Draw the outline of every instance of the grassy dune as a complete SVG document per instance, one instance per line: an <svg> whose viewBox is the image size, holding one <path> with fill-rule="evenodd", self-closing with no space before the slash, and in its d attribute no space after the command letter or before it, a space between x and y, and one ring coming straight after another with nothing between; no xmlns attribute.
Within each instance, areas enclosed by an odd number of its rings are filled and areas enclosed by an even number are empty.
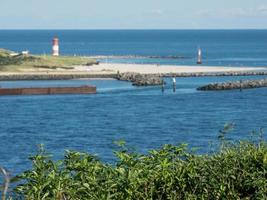
<svg viewBox="0 0 267 200"><path fill-rule="evenodd" d="M89 58L84 57L68 56L62 56L56 57L49 55L13 55L14 52L8 50L2 49L0 49L0 71L5 72L13 72L28 71L26 70L32 71L47 70L66 69L64 70L73 69L74 64L75 65L86 65L95 64L96 60Z"/></svg>

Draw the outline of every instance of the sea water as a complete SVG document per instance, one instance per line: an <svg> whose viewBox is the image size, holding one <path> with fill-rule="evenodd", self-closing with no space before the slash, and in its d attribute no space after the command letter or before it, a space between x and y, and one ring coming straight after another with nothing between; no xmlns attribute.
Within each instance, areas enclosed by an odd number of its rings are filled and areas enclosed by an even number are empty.
<svg viewBox="0 0 267 200"><path fill-rule="evenodd" d="M54 154L56 159L61 158L65 149L81 151L96 154L107 163L115 160L112 152L115 148L114 141L125 140L130 146L134 147L140 152L144 153L154 148L158 148L164 144L168 143L172 144L187 143L192 147L199 147L199 153L209 153L211 141L216 147L218 133L225 123L235 123L235 129L227 137L232 140L247 139L251 136L252 131L258 131L267 128L267 113L266 109L267 95L267 88L238 91L200 92L195 89L199 86L212 82L244 79L267 78L265 77L206 77L204 78L177 78L177 88L174 94L171 86L171 80L167 79L167 86L163 94L160 87L134 87L130 83L113 80L80 80L58 81L14 81L0 82L2 87L59 86L77 86L87 84L96 85L98 90L96 95L54 95L48 96L44 95L30 96L0 96L0 125L1 129L0 136L0 164L6 167L13 173L30 168L30 163L26 158L37 151L39 144L44 144L48 151Z"/></svg>
<svg viewBox="0 0 267 200"><path fill-rule="evenodd" d="M243 90L208 92L196 91L197 87L213 82L220 82L243 79L255 79L266 78L266 76L255 76L251 77L215 77L177 78L177 88L174 94L172 90L171 79L166 79L167 85L163 94L160 87L134 87L128 82L121 82L114 80L87 80L47 81L0 81L0 87L64 86L97 85L97 95L65 95L9 96L0 96L0 165L6 167L13 175L31 167L27 157L36 152L40 143L44 144L47 150L53 154L55 159L62 158L65 149L81 151L96 154L104 161L113 163L114 159L112 151L117 148L113 142L122 139L142 153L169 143L173 144L188 143L192 147L198 147L198 153L209 153L211 142L216 149L218 133L225 123L235 123L235 129L226 136L232 140L249 139L253 130L267 129L267 112L266 108L267 92L266 88ZM62 54L99 55L124 55L153 56L180 55L193 58L195 53L195 47L201 45L203 49L209 49L210 53L205 55L206 63L212 65L219 65L219 62L252 66L266 66L266 37L263 37L266 31L199 31L147 31L0 31L0 46L17 51L27 49L36 54L49 53L51 46L50 39L56 34L61 40L61 50ZM185 60L173 59L175 64L181 64L181 62L194 63L192 59ZM134 59L125 59L121 62L139 62ZM166 59L160 59L156 62L165 63ZM146 58L150 63L152 59Z"/></svg>
<svg viewBox="0 0 267 200"><path fill-rule="evenodd" d="M213 66L266 66L267 60L267 30L16 30L0 30L0 47L18 51L28 50L32 53L37 54L51 54L52 48L52 37L58 37L60 42L60 53L64 55L72 55L97 56L102 55L115 56L113 59L103 59L100 61L107 62L142 63L185 65L196 65L197 49L201 47L203 54L203 64ZM124 58L117 58L116 56L124 56ZM155 57L152 59L148 57Z"/></svg>

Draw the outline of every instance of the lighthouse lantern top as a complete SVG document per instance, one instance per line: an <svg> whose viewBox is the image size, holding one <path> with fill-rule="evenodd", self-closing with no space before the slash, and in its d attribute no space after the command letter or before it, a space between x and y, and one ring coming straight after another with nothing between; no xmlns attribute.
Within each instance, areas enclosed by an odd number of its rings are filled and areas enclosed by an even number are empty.
<svg viewBox="0 0 267 200"><path fill-rule="evenodd" d="M56 37L54 38L53 38L52 53L53 56L59 56L59 41L57 37Z"/></svg>
<svg viewBox="0 0 267 200"><path fill-rule="evenodd" d="M59 40L56 36L54 39L53 37L53 45L58 45Z"/></svg>

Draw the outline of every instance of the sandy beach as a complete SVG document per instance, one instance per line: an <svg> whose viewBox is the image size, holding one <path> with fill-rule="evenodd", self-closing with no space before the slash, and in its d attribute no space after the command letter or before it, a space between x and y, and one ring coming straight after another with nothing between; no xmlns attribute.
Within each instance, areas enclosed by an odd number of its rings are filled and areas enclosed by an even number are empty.
<svg viewBox="0 0 267 200"><path fill-rule="evenodd" d="M96 72L113 73L119 71L120 73L129 72L134 72L144 74L158 74L179 73L197 73L228 72L237 72L258 71L266 71L267 67L237 67L205 66L200 65L198 66L185 66L163 65L141 64L129 64L105 63L101 63L98 65L94 65L88 68L88 70L92 72ZM77 67L76 69L82 70L82 68Z"/></svg>

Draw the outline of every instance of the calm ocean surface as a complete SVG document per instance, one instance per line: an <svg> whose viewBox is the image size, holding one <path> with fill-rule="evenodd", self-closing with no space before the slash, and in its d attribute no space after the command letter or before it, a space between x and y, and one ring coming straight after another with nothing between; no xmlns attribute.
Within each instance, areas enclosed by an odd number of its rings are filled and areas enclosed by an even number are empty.
<svg viewBox="0 0 267 200"><path fill-rule="evenodd" d="M43 143L50 152L57 158L61 157L65 149L84 151L98 154L102 160L110 162L114 160L112 153L115 147L113 141L124 139L130 145L137 148L141 152L145 152L150 149L159 147L166 143L188 143L192 146L199 147L199 153L209 152L209 141L216 145L218 132L226 123L232 122L236 124L235 130L228 137L234 140L249 138L252 130L267 129L267 88L246 90L242 92L237 91L203 92L196 91L196 87L212 82L219 82L233 80L267 78L266 76L254 77L215 77L193 78L177 78L177 93L172 93L170 80L167 78L168 87L163 95L159 87L133 87L130 83L111 80L80 80L58 81L0 81L0 87L61 86L68 86L89 84L97 86L99 92L95 95L14 96L6 96L0 97L0 165L5 166L14 174L30 167L30 163L26 158L37 150L37 145ZM213 65L228 65L267 66L267 31L124 31L0 31L0 47L19 51L27 48L33 53L50 53L50 40L55 35L59 36L61 43L61 53L66 54L93 55L128 55L157 56L182 55L190 58L182 60L157 59L158 63L181 64L194 64L195 50L199 44L205 50L206 64ZM124 59L120 62L141 62L140 59ZM146 58L142 62L156 62Z"/></svg>
<svg viewBox="0 0 267 200"><path fill-rule="evenodd" d="M15 31L0 31L0 47L10 49L16 51L28 50L35 54L51 54L51 39L56 36L60 38L60 53L66 55L88 55L141 56L157 56L161 57L172 56L182 56L182 59L148 59L144 58L134 59L111 59L106 61L121 62L144 63L178 64L189 65L195 65L196 62L197 48L201 47L203 51L204 63L206 65L262 66L266 66L267 60L267 30L203 30L199 31L195 30L153 30L155 31L147 30L115 30L111 31L105 30L85 30L75 31L69 30Z"/></svg>

